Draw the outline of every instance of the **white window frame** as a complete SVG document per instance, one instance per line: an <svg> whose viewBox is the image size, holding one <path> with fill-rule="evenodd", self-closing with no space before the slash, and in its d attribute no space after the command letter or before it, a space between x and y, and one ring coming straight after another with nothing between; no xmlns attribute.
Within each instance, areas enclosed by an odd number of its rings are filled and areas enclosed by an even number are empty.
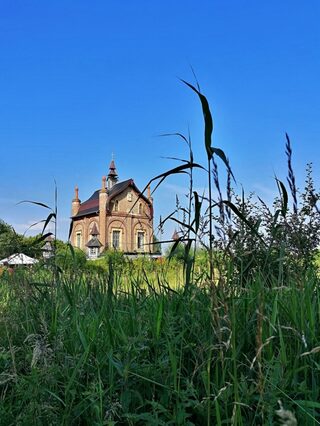
<svg viewBox="0 0 320 426"><path fill-rule="evenodd" d="M89 257L90 258L97 258L99 254L99 249L96 247L89 247L89 253L88 251Z"/></svg>

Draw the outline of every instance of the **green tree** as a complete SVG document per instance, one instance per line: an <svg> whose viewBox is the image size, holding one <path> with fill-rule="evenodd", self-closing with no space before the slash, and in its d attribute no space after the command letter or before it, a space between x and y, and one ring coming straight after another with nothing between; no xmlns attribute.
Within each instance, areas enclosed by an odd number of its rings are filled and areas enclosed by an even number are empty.
<svg viewBox="0 0 320 426"><path fill-rule="evenodd" d="M42 257L42 248L45 243L41 238L41 234L34 236L26 236L16 233L12 226L0 219L0 259L7 257L15 253L21 252L31 257L38 258L38 259Z"/></svg>
<svg viewBox="0 0 320 426"><path fill-rule="evenodd" d="M12 227L1 219L0 220L0 259L7 257L16 252L17 252L22 242L22 236L16 233Z"/></svg>

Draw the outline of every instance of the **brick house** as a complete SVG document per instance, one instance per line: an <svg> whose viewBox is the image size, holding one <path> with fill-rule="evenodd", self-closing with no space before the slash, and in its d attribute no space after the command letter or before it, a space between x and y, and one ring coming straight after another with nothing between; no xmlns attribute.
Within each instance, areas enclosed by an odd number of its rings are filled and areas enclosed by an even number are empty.
<svg viewBox="0 0 320 426"><path fill-rule="evenodd" d="M89 258L96 258L106 249L113 249L122 251L127 254L151 254L153 250L153 227L153 203L149 186L147 196L143 195L136 186L132 178L119 182L114 160L112 160L109 167L109 173L107 177L103 176L101 188L97 190L84 202L80 202L78 186L75 190L75 195L72 201L72 228L70 241L72 245L81 249L86 252Z"/></svg>

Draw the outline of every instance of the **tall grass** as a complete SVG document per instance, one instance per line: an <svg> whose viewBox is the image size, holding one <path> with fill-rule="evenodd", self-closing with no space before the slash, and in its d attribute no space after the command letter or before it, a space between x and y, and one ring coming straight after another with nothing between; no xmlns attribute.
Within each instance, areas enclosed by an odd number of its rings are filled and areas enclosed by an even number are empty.
<svg viewBox="0 0 320 426"><path fill-rule="evenodd" d="M108 274L90 280L84 277L71 280L62 278L57 287L34 285L26 275L23 280L1 281L0 374L1 389L0 424L67 424L195 424L275 424L279 400L294 414L300 424L320 424L319 383L319 278L311 272L302 289L290 280L281 288L266 286L265 277L258 274L242 288L234 280L226 282L226 289L217 288L217 304L212 306L211 289L192 286L188 292L168 288L166 284L154 291L141 292L145 282L142 276L131 277L131 291L124 291L121 286L115 285L112 292L108 291ZM219 331L215 320L219 316Z"/></svg>

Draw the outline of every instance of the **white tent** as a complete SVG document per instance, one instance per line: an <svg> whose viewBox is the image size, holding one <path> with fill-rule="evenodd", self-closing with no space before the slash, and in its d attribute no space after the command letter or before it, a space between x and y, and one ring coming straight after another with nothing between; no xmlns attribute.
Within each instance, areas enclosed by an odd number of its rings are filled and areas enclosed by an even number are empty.
<svg viewBox="0 0 320 426"><path fill-rule="evenodd" d="M12 265L10 266L19 265L32 265L37 263L39 261L37 260L32 258L22 253L17 253L12 255L7 258L0 260L0 265Z"/></svg>

